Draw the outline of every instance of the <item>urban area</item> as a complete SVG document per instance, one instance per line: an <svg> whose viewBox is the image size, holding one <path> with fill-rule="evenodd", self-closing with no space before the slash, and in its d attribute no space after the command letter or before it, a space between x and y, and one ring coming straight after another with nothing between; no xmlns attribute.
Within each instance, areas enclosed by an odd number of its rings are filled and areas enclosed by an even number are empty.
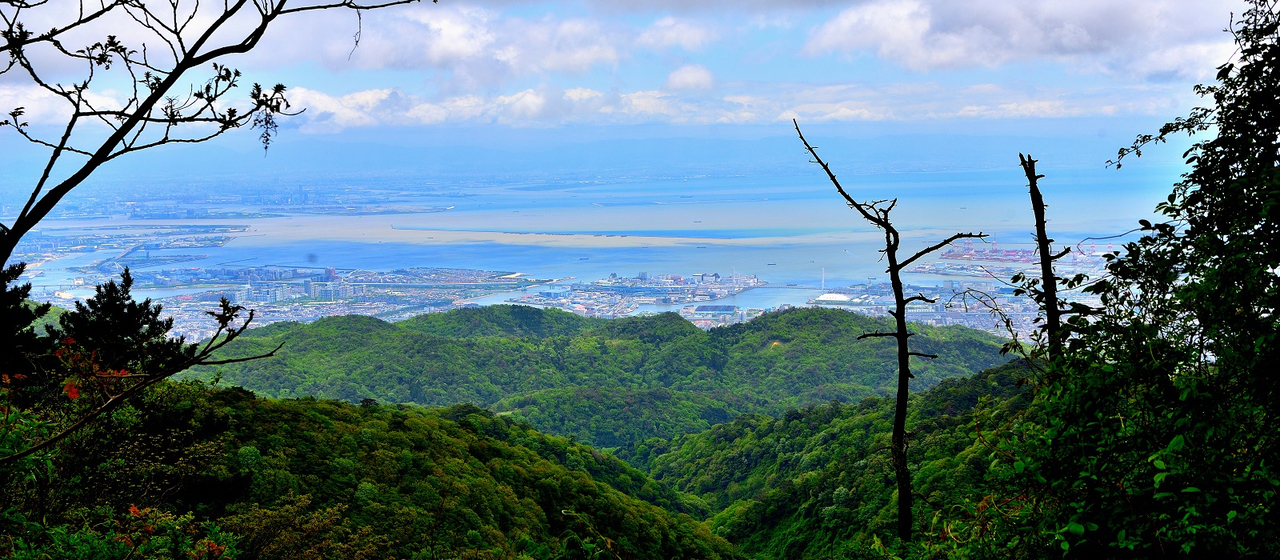
<svg viewBox="0 0 1280 560"><path fill-rule="evenodd" d="M745 307L717 302L752 289L777 289L753 275L707 271L678 274L642 272L629 278L615 274L589 282L570 278L534 278L519 272L421 267L387 271L355 270L321 266L235 266L197 267L188 264L208 258L201 250L222 246L249 229L240 225L140 225L47 229L27 235L18 251L20 258L31 264L29 278L56 272L66 277L58 287L37 291L36 296L60 306L73 306L76 296L69 291L115 279L128 267L137 289L168 288L184 293L157 299L175 319L174 333L195 341L212 334L213 325L206 313L222 298L255 310L256 325L285 321L309 322L325 316L358 314L394 321L421 314L489 303L512 303L559 309L586 316L610 318L673 310L702 329L746 321L768 311L799 305L833 307L870 315L886 315L894 306L889 284L873 282L828 289L815 297L769 307ZM933 283L917 281L906 287L909 295L922 295L929 299L908 306L908 320L933 325L962 325L1003 334L1028 332L1035 328L1036 306L1026 297L1015 297L1007 280L1019 271L1033 272L1038 257L1032 250L999 248L996 244L963 243L943 252L938 260L913 267L908 278L942 279ZM1103 272L1103 254L1112 248L1077 247L1058 263L1062 275L1086 274L1095 279ZM58 271L49 270L56 260L77 253L108 255Z"/></svg>

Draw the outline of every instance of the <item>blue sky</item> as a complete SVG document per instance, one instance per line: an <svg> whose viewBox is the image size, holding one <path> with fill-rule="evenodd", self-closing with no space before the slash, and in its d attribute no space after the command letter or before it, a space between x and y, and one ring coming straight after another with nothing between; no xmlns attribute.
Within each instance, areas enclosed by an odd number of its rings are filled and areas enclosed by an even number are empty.
<svg viewBox="0 0 1280 560"><path fill-rule="evenodd" d="M360 20L349 10L330 10L279 19L258 49L229 63L245 72L248 80L289 85L294 106L307 109L284 126L303 135L332 135L352 131L397 134L464 128L523 132L583 127L605 137L626 137L631 127L666 129L662 134L698 136L710 125L726 137L781 132L792 117L809 126L829 124L840 134L973 130L999 134L1022 127L1029 118L1055 133L1078 134L1112 122L1158 123L1183 113L1196 102L1190 86L1211 79L1215 67L1230 58L1233 46L1223 30L1244 5L1235 0L823 0L582 0L576 1L446 0L367 12ZM11 72L0 81L0 107L25 106L32 124L59 122L56 103ZM119 93L101 87L93 93L110 100ZM53 64L51 74L67 68Z"/></svg>
<svg viewBox="0 0 1280 560"><path fill-rule="evenodd" d="M366 14L361 22L361 42L352 50L357 21L350 13L322 13L284 22L255 53L236 63L252 77L282 81L293 88L293 100L308 111L291 123L305 134L327 134L357 128L478 125L523 128L651 124L682 127L705 125L768 125L798 118L804 123L906 123L1040 118L1065 120L1176 116L1195 102L1189 86L1208 79L1233 51L1225 28L1237 2L1193 0L1145 0L1136 2L1035 0L807 0L783 2L695 0L638 2L607 0L560 2L446 0Z"/></svg>
<svg viewBox="0 0 1280 560"><path fill-rule="evenodd" d="M358 188L446 186L484 194L450 212L396 224L498 230L674 229L812 229L800 268L812 275L871 230L840 204L820 170L808 163L791 126L794 117L860 197L903 199L894 223L927 239L959 230L984 229L1024 242L1030 225L1018 152L1040 157L1055 227L1065 238L1125 232L1162 200L1182 169L1180 144L1151 150L1120 172L1103 167L1116 150L1198 104L1193 85L1209 81L1234 50L1225 28L1244 5L1235 0L646 0L531 1L527 0L443 0L363 13L335 10L279 19L256 50L225 62L245 73L245 82L286 83L296 116L284 118L275 143L265 158L254 131L240 129L208 144L171 146L123 157L101 168L65 202L160 193L216 193L220 187L263 189L300 184ZM56 140L66 111L17 72L0 73L0 110L23 106L33 131ZM0 137L0 188L10 208L22 202L43 168L40 150L11 132ZM311 240L403 241L406 230L323 227L304 232ZM116 75L86 92L99 107L121 102L129 78ZM35 59L50 81L73 82L81 69L53 56ZM873 251L842 261L847 278L859 277ZM653 205L654 201L695 196L721 206ZM414 246L453 246L423 233ZM73 0L52 0L43 17L73 4ZM124 29L120 21L105 21L94 33ZM560 191L522 190L518 185L559 185ZM603 206L619 200L648 203L644 206ZM759 262L785 261L771 252ZM575 267L583 255L564 253Z"/></svg>
<svg viewBox="0 0 1280 560"><path fill-rule="evenodd" d="M1015 152L1026 150L1054 165L1099 167L1119 147L1197 104L1192 85L1211 80L1217 66L1232 57L1231 37L1222 31L1244 4L1233 0L775 0L582 0L578 1L442 0L356 14L334 10L281 18L254 52L226 62L245 72L247 82L285 83L300 115L283 120L276 152L264 161L250 131L236 131L213 146L184 146L126 158L100 171L100 177L237 169L252 173L359 172L410 164L423 173L504 165L537 174L551 168L620 169L711 166L727 172L749 164L790 174L807 170L789 121L795 117L838 165L878 171L1016 167ZM0 76L0 109L23 105L34 128L61 122L58 104L12 72ZM9 133L1 159L22 163L31 148ZM1169 170L1180 169L1176 147L1152 153ZM13 164L10 181L22 185L40 169ZM71 69L52 60L47 69L55 79L73 80ZM89 92L107 102L120 96L118 83ZM1167 191L1169 182L1151 186L1154 196ZM512 151L538 152L515 158Z"/></svg>

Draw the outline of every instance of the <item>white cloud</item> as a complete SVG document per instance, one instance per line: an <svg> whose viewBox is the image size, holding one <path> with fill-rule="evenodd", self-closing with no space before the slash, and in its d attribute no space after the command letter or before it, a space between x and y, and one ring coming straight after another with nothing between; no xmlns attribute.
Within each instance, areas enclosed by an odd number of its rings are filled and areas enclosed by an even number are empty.
<svg viewBox="0 0 1280 560"><path fill-rule="evenodd" d="M1217 42L1203 42L1168 46L1151 51L1108 70L1112 72L1119 72L1142 75L1158 79L1171 79L1188 78L1202 82L1212 80L1216 74L1216 68L1231 58L1235 50L1235 45L1229 42L1219 41Z"/></svg>
<svg viewBox="0 0 1280 560"><path fill-rule="evenodd" d="M25 122L43 124L59 122L65 122L71 113L68 103L63 99L37 86L0 85L0 116L0 120L11 120L7 113L20 107L24 109L24 114L18 118L18 122Z"/></svg>
<svg viewBox="0 0 1280 560"><path fill-rule="evenodd" d="M572 88L565 91L564 96L567 99L574 101L582 101L599 98L603 96L603 93L589 88Z"/></svg>
<svg viewBox="0 0 1280 560"><path fill-rule="evenodd" d="M292 89L289 93L290 102L296 107L303 108L305 116L303 130L309 132L336 132L346 128L376 125L379 121L370 114L377 104L369 102L380 96L385 98L386 90L367 91L336 98L320 92L299 87Z"/></svg>
<svg viewBox="0 0 1280 560"><path fill-rule="evenodd" d="M450 117L459 120L471 120L489 113L489 107L487 102L483 97L476 95L467 95L448 99L443 104L444 108L449 112Z"/></svg>
<svg viewBox="0 0 1280 560"><path fill-rule="evenodd" d="M657 50L678 46L688 51L698 50L717 39L718 35L714 29L704 27L688 21L678 20L672 17L665 17L658 20L641 32L636 41L637 45Z"/></svg>
<svg viewBox="0 0 1280 560"><path fill-rule="evenodd" d="M669 99L670 95L660 91L640 91L622 95L623 111L629 114L654 115L660 115L670 117L678 116L677 106Z"/></svg>
<svg viewBox="0 0 1280 560"><path fill-rule="evenodd" d="M599 11L640 13L699 12L728 9L739 10L748 10L754 13L784 12L794 10L845 4L848 0L654 0L639 2L632 0L585 0L585 4ZM536 3L540 0L478 0L484 3L497 6L504 6Z"/></svg>
<svg viewBox="0 0 1280 560"><path fill-rule="evenodd" d="M803 103L782 111L775 120L782 121L796 120L804 122L853 121L872 121L883 120L887 117L874 109L863 106L858 102L852 101L837 103Z"/></svg>
<svg viewBox="0 0 1280 560"><path fill-rule="evenodd" d="M547 108L547 98L542 94L531 89L527 89L510 96L501 96L496 98L494 102L503 107L505 120L513 122L525 122L538 119L544 116L544 112Z"/></svg>
<svg viewBox="0 0 1280 560"><path fill-rule="evenodd" d="M21 107L24 114L18 118L18 122L25 122L33 125L66 124L72 113L72 105L65 99L35 85L17 85L0 83L0 120L12 120L9 116L9 112ZM84 92L84 99L93 107L100 110L117 110L122 104L125 96L115 91L109 90L97 91L89 90Z"/></svg>
<svg viewBox="0 0 1280 560"><path fill-rule="evenodd" d="M704 66L695 64L687 64L670 73L663 88L671 90L684 90L709 89L713 87L715 82L713 74Z"/></svg>
<svg viewBox="0 0 1280 560"><path fill-rule="evenodd" d="M428 44L426 54L431 61L437 63L461 61L481 56L496 40L494 33L488 26L488 14L478 11L463 11L452 17L448 14L438 18L420 18L419 21L427 26L430 31L431 39Z"/></svg>
<svg viewBox="0 0 1280 560"><path fill-rule="evenodd" d="M296 107L308 109L296 119L302 132L331 133L347 128L386 126L428 126L452 124L498 124L510 126L555 126L570 123L601 125L651 123L680 124L698 123L765 124L797 119L803 122L908 121L939 119L1062 118L1124 114L1166 115L1177 108L1170 100L1178 84L1093 89L1085 92L1060 88L1020 88L981 83L965 87L939 83L843 84L814 87L804 84L775 83L763 88L743 89L738 93L710 96L706 90L642 90L627 92L605 92L588 88L560 89L546 85L498 95L465 94L434 101L422 99L391 89L372 89L335 97L301 87L291 92Z"/></svg>
<svg viewBox="0 0 1280 560"><path fill-rule="evenodd" d="M837 53L848 55L867 52L915 70L997 66L1013 60L1059 60L1083 68L1144 76L1170 75L1188 79L1202 76L1205 59L1229 50L1229 38L1218 32L1222 27L1205 25L1205 21L1225 20L1228 13L1240 4L1235 0L1194 1L1188 0L1152 0L1134 3L1122 3L1109 0L1025 0L1013 1L969 0L874 0L848 7L828 21L812 29L804 50L808 54Z"/></svg>
<svg viewBox="0 0 1280 560"><path fill-rule="evenodd" d="M335 13L326 18L302 18L271 36L258 55L260 62L267 52L276 64L320 58L328 69L430 71L449 91L462 92L501 86L523 77L561 73L576 76L601 67L614 67L626 56L622 45L631 43L630 35L609 27L605 20L548 16L538 19L515 17L475 6L427 4L366 12L360 25L361 40L354 50L352 36L356 25ZM299 30L297 22L309 23L311 27Z"/></svg>
<svg viewBox="0 0 1280 560"><path fill-rule="evenodd" d="M1057 118L1083 115L1088 112L1086 108L1077 106L1072 107L1061 100L1033 100L1029 101L1003 103L996 106L979 106L973 105L962 107L956 112L957 116L967 117L1004 118L1042 117Z"/></svg>
<svg viewBox="0 0 1280 560"><path fill-rule="evenodd" d="M510 42L505 48L504 56L512 66L514 72L520 75L541 72L561 72L580 75L598 65L612 66L618 62L621 56L619 50L610 40L610 36L599 23L584 19L527 21L515 19L507 22L502 34Z"/></svg>
<svg viewBox="0 0 1280 560"><path fill-rule="evenodd" d="M409 109L405 114L407 118L418 124L428 125L442 123L449 117L449 111L440 105L431 103L421 103Z"/></svg>

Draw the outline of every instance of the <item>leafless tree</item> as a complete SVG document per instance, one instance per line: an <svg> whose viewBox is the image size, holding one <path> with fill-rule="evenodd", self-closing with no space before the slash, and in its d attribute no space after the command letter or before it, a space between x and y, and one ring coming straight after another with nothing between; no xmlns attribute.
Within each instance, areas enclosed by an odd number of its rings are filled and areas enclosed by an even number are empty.
<svg viewBox="0 0 1280 560"><path fill-rule="evenodd" d="M1045 313L1045 329L1048 357L1052 358L1060 355L1063 347L1062 318L1063 313L1057 292L1057 277L1052 263L1070 253L1070 248L1066 248L1058 253L1052 253L1051 243L1055 240L1048 238L1045 214L1046 206L1037 181L1045 176L1036 173L1035 165L1038 161L1020 153L1020 164L1028 180L1030 198L1035 219L1037 251L1039 258L1041 276L1037 290L1033 284L1033 295L1041 305Z"/></svg>
<svg viewBox="0 0 1280 560"><path fill-rule="evenodd" d="M0 127L45 150L40 173L19 213L0 225L0 339L0 363L4 366L0 408L0 433L8 434L19 422L30 422L32 410L11 406L19 380L31 384L33 375L45 374L49 360L77 380L64 386L66 397L76 401L75 414L51 425L46 435L25 441L0 458L0 467L7 467L52 446L142 391L193 365L227 363L264 356L218 360L212 354L246 330L254 313L223 300L219 310L208 312L219 328L213 337L198 345L165 339L172 321L138 332L166 347L170 358L152 367L137 369L100 364L98 350L71 338L53 342L52 355L41 354L31 324L48 306L27 306L30 285L15 284L25 264L9 262L19 242L69 194L106 163L127 154L169 144L199 143L247 125L257 129L265 150L277 130L276 117L292 114L283 84L267 88L253 83L245 97L233 96L243 76L225 63L227 57L252 51L280 18L318 10L345 9L355 12L357 25L363 11L411 3L419 0L223 0L203 3L198 0L0 0L0 82L30 93L27 104L53 99L66 121L50 133L25 121L26 106L0 107L7 115ZM160 312L149 300L138 304L123 296L118 303ZM107 284L108 291L128 287L128 274L120 285ZM143 337L133 351L147 353ZM86 308L85 313L97 313L109 320L110 314Z"/></svg>
<svg viewBox="0 0 1280 560"><path fill-rule="evenodd" d="M0 125L47 150L47 158L26 202L10 224L0 224L0 264L8 261L20 239L103 164L126 154L166 144L202 142L248 124L259 130L265 148L276 131L276 117L290 112L283 84L266 88L254 83L239 104L230 95L240 84L241 72L221 62L229 56L250 52L279 19L304 12L346 8L356 13L418 1L414 0L331 1L229 0L202 3L198 0L0 0L0 80L34 87L34 91L58 100L65 111L66 124L47 137L36 132L24 121L25 107L0 108L8 113ZM72 81L61 81L57 78L68 66L79 69ZM123 93L122 100L103 93L107 87Z"/></svg>
<svg viewBox="0 0 1280 560"><path fill-rule="evenodd" d="M915 334L909 330L906 320L906 309L909 304L921 301L931 303L937 302L920 294L906 297L900 272L920 259L961 239L987 237L982 233L958 233L916 252L904 260L899 258L901 236L890 220L890 212L896 205L898 199L876 200L859 202L845 190L827 163L818 156L817 149L806 140L797 123L793 120L797 133L814 163L819 164L849 207L855 210L867 221L881 230L885 237L885 248L882 252L888 264L887 269L895 299L895 309L889 313L895 319L895 329L891 332L875 332L859 335L859 339L882 337L895 339L897 347L898 382L890 451L898 490L898 537L904 541L911 541L913 524L912 512L913 494L911 477L907 464L908 434L905 427L908 401L909 383L913 376L910 370L910 357L937 359L937 355L910 351L909 340Z"/></svg>

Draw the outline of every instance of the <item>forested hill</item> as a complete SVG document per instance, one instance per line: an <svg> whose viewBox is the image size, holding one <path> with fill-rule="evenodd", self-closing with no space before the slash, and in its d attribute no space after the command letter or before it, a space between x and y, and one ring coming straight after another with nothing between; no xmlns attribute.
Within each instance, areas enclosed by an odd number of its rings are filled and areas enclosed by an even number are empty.
<svg viewBox="0 0 1280 560"><path fill-rule="evenodd" d="M512 558L547 560L570 558L655 558L725 560L742 558L727 541L712 535L700 520L708 514L705 504L659 484L618 459L468 405L434 409L302 399L266 400L239 389L211 389L199 383L166 383L70 440L74 446L42 465L39 476L5 478L4 506L23 506L1 512L0 558L114 560L171 558L322 559L365 560L437 558ZM42 531L29 518L50 527Z"/></svg>
<svg viewBox="0 0 1280 560"><path fill-rule="evenodd" d="M752 558L784 559L863 558L874 548L871 535L892 533L896 491L888 448L893 412L892 398L869 398L854 404L837 403L790 410L779 416L747 415L705 431L668 440L650 440L618 452L659 481L703 499L717 513L708 521L714 532L727 538ZM992 445L1020 435L1009 421L1030 405L1032 393L1017 380L1032 374L1023 361L1016 361L969 377L946 380L932 389L911 395L909 424L913 444L907 448L916 490L928 506L941 508L926 539L927 557L953 557L945 552L953 545L947 531L963 536L970 527L982 525L969 514L982 511L990 479L1014 467L1006 452ZM989 558L1037 557L1035 553L989 550Z"/></svg>
<svg viewBox="0 0 1280 560"><path fill-rule="evenodd" d="M745 413L782 414L786 409L836 401L852 402L894 391L894 345L887 339L856 340L861 333L893 329L887 320L839 310L808 308L768 314L750 322L703 332L673 313L612 320L585 319L565 312L516 306L494 306L426 315L395 324L360 316L326 318L310 324L282 323L250 331L226 349L225 358L264 353L284 343L275 357L195 371L202 378L220 374L225 383L240 385L264 395L432 405L475 404L525 420L539 429L603 447L624 446L653 437L666 438L702 430ZM917 327L913 350L940 355L938 360L915 359L913 390L926 389L947 378L969 375L1005 361L998 353L1000 342L995 336L961 327Z"/></svg>

